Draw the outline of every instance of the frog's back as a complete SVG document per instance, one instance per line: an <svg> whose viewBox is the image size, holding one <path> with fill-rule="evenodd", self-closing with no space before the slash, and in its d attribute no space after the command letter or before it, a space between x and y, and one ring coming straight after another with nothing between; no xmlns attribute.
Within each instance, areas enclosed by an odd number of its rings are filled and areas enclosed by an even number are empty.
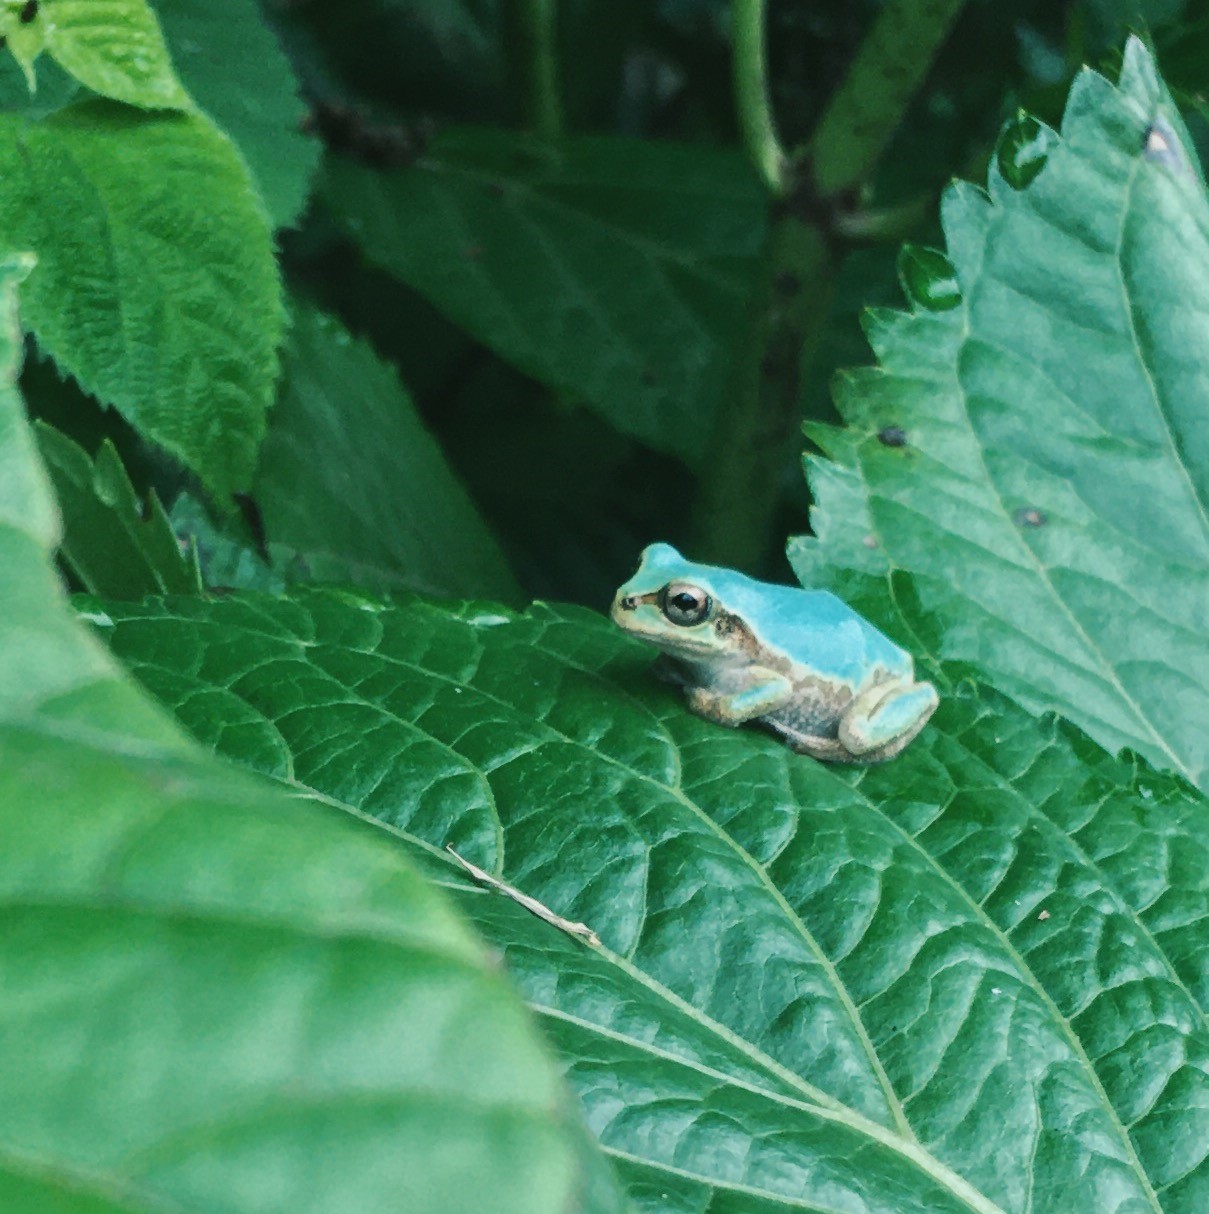
<svg viewBox="0 0 1209 1214"><path fill-rule="evenodd" d="M796 663L808 665L818 672L859 686L877 666L889 674L911 673L912 657L833 593L760 582L730 571L719 571L727 573L726 584L716 586L720 600L730 609L753 625L762 641Z"/></svg>

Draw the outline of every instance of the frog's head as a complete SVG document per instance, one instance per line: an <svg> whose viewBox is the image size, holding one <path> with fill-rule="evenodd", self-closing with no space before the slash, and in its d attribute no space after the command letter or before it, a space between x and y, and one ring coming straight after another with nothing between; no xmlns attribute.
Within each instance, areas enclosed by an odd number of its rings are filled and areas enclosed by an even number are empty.
<svg viewBox="0 0 1209 1214"><path fill-rule="evenodd" d="M747 638L736 634L746 632L732 614L726 611L716 583L723 571L688 561L673 546L659 542L644 549L637 572L618 589L611 610L612 619L627 633L648 641L677 656L699 660L736 653Z"/></svg>

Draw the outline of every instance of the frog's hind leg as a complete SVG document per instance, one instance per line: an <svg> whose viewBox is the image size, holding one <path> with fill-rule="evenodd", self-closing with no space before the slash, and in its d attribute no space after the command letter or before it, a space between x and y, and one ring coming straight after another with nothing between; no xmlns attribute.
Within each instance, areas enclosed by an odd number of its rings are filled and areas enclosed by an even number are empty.
<svg viewBox="0 0 1209 1214"><path fill-rule="evenodd" d="M938 697L932 683L897 681L874 685L860 693L846 709L839 723L839 739L853 761L864 763L880 762L892 758L902 751L922 729L938 704Z"/></svg>

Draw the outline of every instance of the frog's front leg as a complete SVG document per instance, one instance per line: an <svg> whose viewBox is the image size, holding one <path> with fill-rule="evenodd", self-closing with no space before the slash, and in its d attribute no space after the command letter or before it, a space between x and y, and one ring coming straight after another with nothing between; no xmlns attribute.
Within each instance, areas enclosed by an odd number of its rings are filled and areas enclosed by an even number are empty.
<svg viewBox="0 0 1209 1214"><path fill-rule="evenodd" d="M741 690L729 692L698 686L686 687L685 694L689 706L695 713L720 724L735 726L766 715L792 697L793 686L788 679L774 671L760 666L753 666L746 672L745 685Z"/></svg>
<svg viewBox="0 0 1209 1214"><path fill-rule="evenodd" d="M902 679L869 687L856 696L841 716L838 731L840 741L855 761L867 763L884 761L897 755L921 730L939 703L933 684Z"/></svg>

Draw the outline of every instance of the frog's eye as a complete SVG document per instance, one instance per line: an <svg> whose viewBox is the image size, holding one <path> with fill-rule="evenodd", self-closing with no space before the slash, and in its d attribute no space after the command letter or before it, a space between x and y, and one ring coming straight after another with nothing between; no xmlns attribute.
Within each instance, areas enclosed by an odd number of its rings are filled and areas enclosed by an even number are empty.
<svg viewBox="0 0 1209 1214"><path fill-rule="evenodd" d="M666 618L674 624L685 626L695 625L705 620L709 613L712 605L710 597L701 589L691 584L673 582L664 587L660 594L659 605Z"/></svg>

